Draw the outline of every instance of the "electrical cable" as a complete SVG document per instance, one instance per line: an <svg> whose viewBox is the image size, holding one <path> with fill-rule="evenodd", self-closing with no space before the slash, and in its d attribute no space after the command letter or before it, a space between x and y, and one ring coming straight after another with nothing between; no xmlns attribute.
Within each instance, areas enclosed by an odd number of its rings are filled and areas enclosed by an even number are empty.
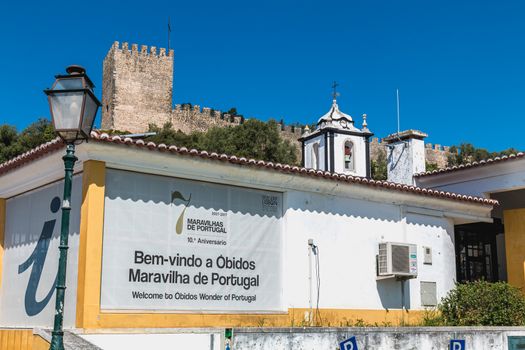
<svg viewBox="0 0 525 350"><path fill-rule="evenodd" d="M319 251L319 247L315 245L315 257L316 269L317 289L316 312L317 323L322 325L322 321L319 308L320 294L321 281L320 278L320 264Z"/></svg>

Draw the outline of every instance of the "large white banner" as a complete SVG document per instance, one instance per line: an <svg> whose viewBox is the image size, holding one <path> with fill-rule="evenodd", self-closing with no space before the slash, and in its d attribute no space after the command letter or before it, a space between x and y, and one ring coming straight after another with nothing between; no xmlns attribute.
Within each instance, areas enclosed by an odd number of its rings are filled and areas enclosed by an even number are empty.
<svg viewBox="0 0 525 350"><path fill-rule="evenodd" d="M7 200L3 264L1 279L0 306L0 326L27 327L40 326L50 328L53 324L56 294L55 289L59 256L59 241L61 225L61 209L64 183L60 181L31 191ZM74 327L75 322L80 215L82 192L82 178L78 175L73 178L69 241L64 312L64 327Z"/></svg>
<svg viewBox="0 0 525 350"><path fill-rule="evenodd" d="M108 169L106 180L106 190L101 303L102 310L119 310L231 312L256 312L283 311L282 298L282 197L281 193L121 171Z"/></svg>

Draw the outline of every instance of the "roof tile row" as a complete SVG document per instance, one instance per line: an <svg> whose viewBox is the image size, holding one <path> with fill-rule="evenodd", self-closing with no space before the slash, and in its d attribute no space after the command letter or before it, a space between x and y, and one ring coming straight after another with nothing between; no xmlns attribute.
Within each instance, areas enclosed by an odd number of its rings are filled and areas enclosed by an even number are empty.
<svg viewBox="0 0 525 350"><path fill-rule="evenodd" d="M135 140L129 137L111 136L105 133L101 133L94 131L91 134L91 140L99 142L128 145L158 151L191 156L220 161L247 166L253 166L288 173L300 174L320 178L329 179L342 182L353 183L382 188L447 199L477 203L485 205L497 205L498 201L489 199L424 188L385 181L369 179L362 177L342 174L290 165L245 158L212 152L201 151L184 147L170 146L162 143L158 145L152 142L147 142L141 139ZM55 139L0 165L0 176L5 173L23 165L35 159L64 147L64 143L60 139Z"/></svg>

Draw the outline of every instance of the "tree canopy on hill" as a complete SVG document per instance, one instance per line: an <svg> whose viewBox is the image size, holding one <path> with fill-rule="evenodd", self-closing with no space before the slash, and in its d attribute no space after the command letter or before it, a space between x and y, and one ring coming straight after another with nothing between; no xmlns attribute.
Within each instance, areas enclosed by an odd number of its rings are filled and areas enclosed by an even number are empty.
<svg viewBox="0 0 525 350"><path fill-rule="evenodd" d="M458 146L451 146L450 149L451 154L448 158L448 166L455 166L468 163L487 159L506 155L517 154L519 151L514 148L510 148L499 152L490 152L483 148L477 148L469 143L463 143Z"/></svg>
<svg viewBox="0 0 525 350"><path fill-rule="evenodd" d="M193 148L210 152L224 153L237 156L287 164L296 164L297 160L295 147L289 141L282 138L279 131L278 125L275 121L271 120L266 123L255 119L249 119L242 124L229 127L214 127L205 132L194 132L190 134L185 134L179 130L174 130L171 123L167 123L160 127L151 124L149 130L158 133L148 138L148 140L158 143L164 143L168 145L175 145L181 147Z"/></svg>
<svg viewBox="0 0 525 350"><path fill-rule="evenodd" d="M0 164L38 146L55 138L54 128L49 120L42 118L26 127L21 133L17 131L16 127L6 124L0 125Z"/></svg>

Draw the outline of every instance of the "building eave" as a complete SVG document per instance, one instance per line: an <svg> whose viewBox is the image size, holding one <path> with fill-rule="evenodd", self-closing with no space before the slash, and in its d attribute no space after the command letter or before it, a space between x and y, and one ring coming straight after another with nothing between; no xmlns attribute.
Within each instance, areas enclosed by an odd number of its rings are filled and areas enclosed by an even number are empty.
<svg viewBox="0 0 525 350"><path fill-rule="evenodd" d="M119 147L125 147L129 150L138 149L153 151L173 156L190 157L208 162L216 162L259 170L263 170L302 176L318 180L331 180L338 184L356 184L360 187L385 191L397 196L403 194L412 197L437 199L454 202L460 202L479 205L491 208L499 203L495 200L470 196L384 181L377 181L363 177L341 174L295 166L215 153L182 147L172 146L128 138L123 138L119 136L110 136L104 133L92 132L89 144L84 144L79 147L81 153L86 152L82 158L93 159L90 151L96 145L111 145ZM12 161L0 165L0 178L4 176L15 169L26 166L36 159L44 156L54 154L65 145L61 142L55 140L16 158ZM98 155L99 161L110 155L112 151L107 149L103 153ZM127 157L133 157L133 153L128 152ZM115 159L115 163L119 163L119 159ZM2 191L0 187L0 196Z"/></svg>

